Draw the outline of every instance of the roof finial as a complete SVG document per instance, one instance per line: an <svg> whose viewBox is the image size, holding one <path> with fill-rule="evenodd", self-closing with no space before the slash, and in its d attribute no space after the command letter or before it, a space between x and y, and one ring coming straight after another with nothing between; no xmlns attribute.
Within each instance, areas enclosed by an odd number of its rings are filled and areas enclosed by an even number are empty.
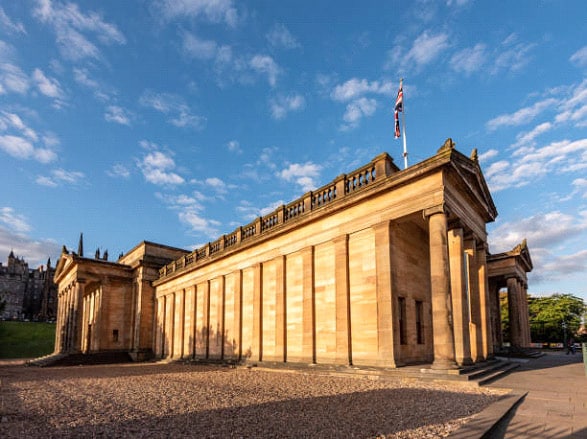
<svg viewBox="0 0 587 439"><path fill-rule="evenodd" d="M83 231L80 235L78 246L78 250L77 254L81 257L83 257L84 256L83 251Z"/></svg>

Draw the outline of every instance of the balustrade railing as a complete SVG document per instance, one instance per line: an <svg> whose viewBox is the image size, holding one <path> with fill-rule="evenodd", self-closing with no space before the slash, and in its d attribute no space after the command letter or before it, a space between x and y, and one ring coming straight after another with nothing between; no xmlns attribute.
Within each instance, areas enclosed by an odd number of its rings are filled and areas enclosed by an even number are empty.
<svg viewBox="0 0 587 439"><path fill-rule="evenodd" d="M258 218L247 225L240 227L228 235L224 235L219 239L204 246L163 267L159 271L160 278L170 275L176 271L213 256L271 230L277 226L301 217L317 209L321 208L367 187L399 170L394 164L390 156L384 153L380 155L368 164L348 174L344 174L338 177L332 182L314 191L309 192L300 198L286 205L281 206L272 213Z"/></svg>

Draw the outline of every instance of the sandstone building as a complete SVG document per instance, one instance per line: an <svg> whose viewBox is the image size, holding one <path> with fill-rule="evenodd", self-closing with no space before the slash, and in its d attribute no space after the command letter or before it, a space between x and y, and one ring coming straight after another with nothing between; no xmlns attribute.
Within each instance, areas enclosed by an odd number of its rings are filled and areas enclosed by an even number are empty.
<svg viewBox="0 0 587 439"><path fill-rule="evenodd" d="M449 369L489 359L502 344L498 298L499 290L507 286L517 324L512 326L514 347L529 345L529 331L525 301L527 284L526 273L533 269L526 243L506 254L488 254L486 225L498 215L474 151L470 158L457 151L449 138L433 157L401 171L386 152L359 169L340 176L328 184L192 252L148 242L141 243L115 262L85 258L64 250L55 275L59 297L55 353L127 351L136 359L150 358L253 361L271 364L284 362L395 367L427 363L436 369Z"/></svg>
<svg viewBox="0 0 587 439"><path fill-rule="evenodd" d="M5 304L0 314L0 319L9 320L53 320L56 316L57 290L53 280L55 269L51 267L51 262L49 258L46 267L41 266L36 269L30 269L28 263L21 257L17 257L12 250L7 259L7 265L0 264L0 300Z"/></svg>

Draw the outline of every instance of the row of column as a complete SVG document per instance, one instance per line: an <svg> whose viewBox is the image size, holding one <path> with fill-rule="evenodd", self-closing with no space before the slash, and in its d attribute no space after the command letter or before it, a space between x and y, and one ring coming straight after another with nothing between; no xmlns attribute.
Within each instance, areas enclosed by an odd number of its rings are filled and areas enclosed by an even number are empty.
<svg viewBox="0 0 587 439"><path fill-rule="evenodd" d="M443 208L438 208L424 213L428 217L429 227L431 283L434 343L434 356L433 369L450 369L487 359L492 354L491 341L491 327L489 315L489 295L486 257L483 244L479 249L474 239L465 240L463 227L456 225L449 230L447 216Z"/></svg>
<svg viewBox="0 0 587 439"><path fill-rule="evenodd" d="M492 353L487 274L484 242L480 245L473 239L465 240L463 227L454 227L449 230L446 211L441 208L425 212L429 223L430 270L434 360L432 367L436 369L449 369L487 359ZM394 341L393 301L391 275L391 242L390 221L374 226L377 271L376 280L377 306L377 363L393 367L397 358L397 350ZM348 236L335 240L336 270L336 339L338 360L352 365L352 351L349 321L350 317L348 274ZM156 351L162 356L182 354L173 351L174 338L179 337L183 338L185 313L184 292L178 302L174 293L158 299L158 323L164 326ZM304 259L303 350L310 356L309 361L315 361L315 312L311 283L313 278L313 248L310 248ZM258 264L255 273L255 290L253 312L253 346L259 350L252 355L263 360L261 301L263 296L261 287L263 264ZM276 340L284 337L285 325L277 320L285 315L284 309L275 320Z"/></svg>
<svg viewBox="0 0 587 439"><path fill-rule="evenodd" d="M508 305L508 310L510 326L510 344L514 348L530 347L531 341L527 295L527 286L525 282L515 277L511 277L507 279Z"/></svg>
<svg viewBox="0 0 587 439"><path fill-rule="evenodd" d="M58 309L56 327L56 334L55 353L64 353L79 352L81 348L82 316L82 296L83 286L79 281L75 281L62 290L58 296Z"/></svg>

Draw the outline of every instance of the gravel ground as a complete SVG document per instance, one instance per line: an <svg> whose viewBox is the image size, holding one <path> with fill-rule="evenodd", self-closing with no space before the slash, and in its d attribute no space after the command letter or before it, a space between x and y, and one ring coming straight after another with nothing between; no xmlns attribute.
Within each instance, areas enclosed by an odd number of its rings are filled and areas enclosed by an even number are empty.
<svg viewBox="0 0 587 439"><path fill-rule="evenodd" d="M318 438L432 438L445 437L480 411L499 398L501 393L495 389L454 387L395 379L376 380L301 373L288 373L254 369L178 364L143 364L136 364L41 368L10 364L0 365L0 438L91 438L96 437L119 438L139 437L144 438L181 437L216 438L305 437Z"/></svg>

